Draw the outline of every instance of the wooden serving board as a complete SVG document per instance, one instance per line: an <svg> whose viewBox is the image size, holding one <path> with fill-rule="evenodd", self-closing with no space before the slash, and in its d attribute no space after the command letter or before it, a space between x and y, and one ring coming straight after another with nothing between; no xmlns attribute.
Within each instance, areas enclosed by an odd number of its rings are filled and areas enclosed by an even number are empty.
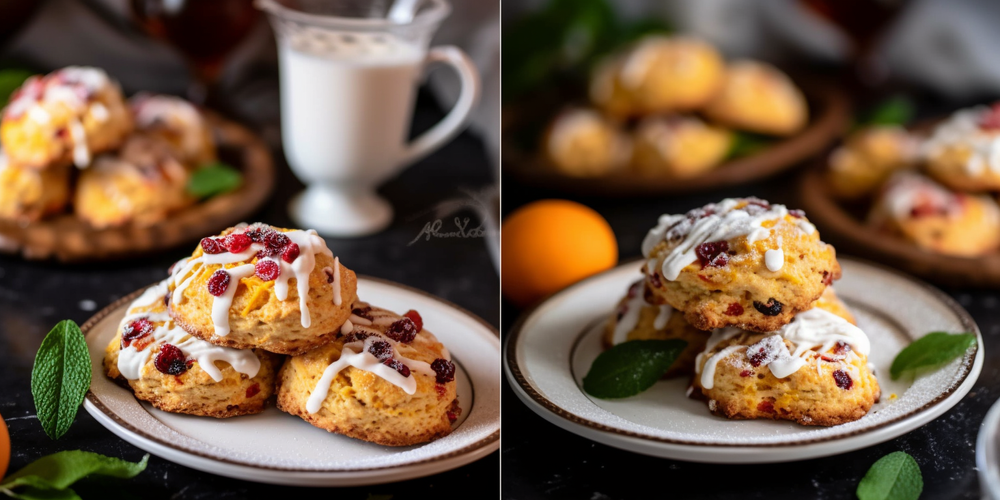
<svg viewBox="0 0 1000 500"><path fill-rule="evenodd" d="M169 249L193 242L242 221L261 207L271 194L275 182L275 168L270 152L262 140L242 125L208 112L207 116L216 140L220 159L240 170L244 178L242 185L234 191L215 196L173 213L164 221L144 227L128 224L119 227L95 229L69 212L31 223L0 220L0 252L21 255L27 259L38 260L52 259L68 263L134 257Z"/></svg>
<svg viewBox="0 0 1000 500"><path fill-rule="evenodd" d="M797 82L809 102L810 121L803 131L792 137L778 140L758 153L728 161L702 175L686 179L640 175L630 172L620 172L594 177L571 177L552 170L535 151L527 151L515 145L510 138L517 127L538 125L530 122L543 119L529 109L512 108L505 111L502 144L503 157L502 168L523 183L539 187L549 188L584 196L620 196L686 193L716 189L757 180L776 174L793 166L823 150L843 132L850 120L850 103L844 92L835 86L818 82L807 83Z"/></svg>
<svg viewBox="0 0 1000 500"><path fill-rule="evenodd" d="M939 254L922 249L900 237L876 231L865 224L863 218L866 214L852 212L833 197L827 188L823 175L826 164L825 158L805 171L800 179L799 200L809 219L818 226L823 239L835 245L839 253L849 253L865 257L905 271L941 285L952 286L1000 286L1000 253L970 258Z"/></svg>

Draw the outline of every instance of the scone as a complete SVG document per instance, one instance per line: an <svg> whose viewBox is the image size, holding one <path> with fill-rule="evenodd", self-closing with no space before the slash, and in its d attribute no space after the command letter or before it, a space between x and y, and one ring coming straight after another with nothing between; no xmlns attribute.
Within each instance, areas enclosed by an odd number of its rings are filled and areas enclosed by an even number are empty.
<svg viewBox="0 0 1000 500"><path fill-rule="evenodd" d="M884 232L901 236L921 248L937 253L967 257L982 255L1000 249L1000 207L994 199L986 195L975 195L950 191L926 177L915 173L901 172L890 178L877 198L868 219L869 225Z"/></svg>
<svg viewBox="0 0 1000 500"><path fill-rule="evenodd" d="M190 205L196 201L185 191L190 175L189 169L174 156L168 143L158 137L139 133L129 137L120 151L99 156L90 167L81 173L74 199L75 214L96 228L103 228L133 223L139 226L148 226L164 220L171 212Z"/></svg>
<svg viewBox="0 0 1000 500"><path fill-rule="evenodd" d="M155 135L166 141L172 148L177 158L187 165L194 167L214 161L216 157L216 149L211 130L204 116L192 103L178 97L145 93L140 93L129 99L128 103L134 118L136 129L151 135Z"/></svg>
<svg viewBox="0 0 1000 500"><path fill-rule="evenodd" d="M628 161L631 153L631 146L627 135L616 125L592 109L574 108L562 112L552 121L543 139L543 150L546 161L555 170L565 175L576 177L587 177L598 176L624 168Z"/></svg>
<svg viewBox="0 0 1000 500"><path fill-rule="evenodd" d="M876 378L868 364L869 342L865 334L848 320L821 307L816 307L798 314L793 321L774 332L755 333L733 328L722 329L714 332L704 352L698 355L694 388L707 398L710 411L718 415L734 419L762 419L789 420L804 425L828 426L846 423L863 417L880 397L880 389ZM831 298L826 304L837 302Z"/></svg>
<svg viewBox="0 0 1000 500"><path fill-rule="evenodd" d="M40 170L11 163L0 149L0 218L28 222L36 221L48 215L62 211L70 201L71 174L69 165L56 166L46 169Z"/></svg>
<svg viewBox="0 0 1000 500"><path fill-rule="evenodd" d="M716 122L734 128L768 135L785 136L796 133L806 125L808 118L808 106L802 93L784 73L769 64L753 61L744 60L733 62L726 68L724 82L721 89L703 111L706 116Z"/></svg>
<svg viewBox="0 0 1000 500"><path fill-rule="evenodd" d="M645 119L639 124L634 134L634 151L632 161L632 169L643 175L688 178L701 174L717 166L727 155L732 145L733 138L731 133L724 129L706 124L697 118L674 116L672 117L653 117Z"/></svg>
<svg viewBox="0 0 1000 500"><path fill-rule="evenodd" d="M132 128L132 119L123 99L119 86L102 69L70 66L44 76L33 76L14 92L0 122L0 140L10 158L20 165L41 168L72 163L81 168L87 167L95 155L118 147Z"/></svg>
<svg viewBox="0 0 1000 500"><path fill-rule="evenodd" d="M293 355L300 354L332 341L351 314L351 305L356 299L357 281L354 272L343 266L315 231L287 230L258 223L226 229L220 236L204 238L191 256L174 264L169 280L170 296L169 310L176 323L196 337L214 344L242 349L258 348L277 353Z"/></svg>
<svg viewBox="0 0 1000 500"><path fill-rule="evenodd" d="M758 332L773 331L788 323L796 313L809 309L829 285L841 275L834 248L820 240L818 233L802 212L754 198L739 198L710 204L681 215L663 215L644 240L642 250L647 262L644 267L653 302L668 304L679 310L692 325L703 330L734 326Z"/></svg>
<svg viewBox="0 0 1000 500"><path fill-rule="evenodd" d="M645 298L650 292L646 289L645 280L639 280L630 287L627 294L619 303L606 324L603 340L606 348L628 341L637 340L667 340L676 339L686 341L687 345L664 375L665 378L690 375L694 368L695 357L704 349L709 333L696 329L685 320L682 314L676 313L670 305L653 305Z"/></svg>
<svg viewBox="0 0 1000 500"><path fill-rule="evenodd" d="M873 126L852 133L845 142L832 153L829 160L829 169L825 172L829 188L836 197L843 199L857 199L870 195L879 188L894 172L914 167L918 158L919 144L918 140L906 130L897 126Z"/></svg>
<svg viewBox="0 0 1000 500"><path fill-rule="evenodd" d="M945 121L936 127L931 135L922 146L921 153L928 173L938 181L956 190L977 192L1000 189L1000 102L990 107L983 106L957 111Z"/></svg>
<svg viewBox="0 0 1000 500"><path fill-rule="evenodd" d="M591 79L590 94L592 102L611 116L626 117L647 114L694 110L703 106L716 94L722 83L724 68L724 61L716 49L706 42L688 37L648 36L624 53L614 55L598 66Z"/></svg>
<svg viewBox="0 0 1000 500"><path fill-rule="evenodd" d="M289 358L279 372L278 391L278 409L302 418L314 426L351 437L388 446L407 446L434 440L448 435L461 410L458 405L454 365L447 350L431 333L424 329L419 314L412 310L404 316L358 301L349 320L342 329L342 334L333 342L301 355Z"/></svg>
<svg viewBox="0 0 1000 500"><path fill-rule="evenodd" d="M222 418L259 413L264 410L274 390L277 371L281 362L281 356L258 350L240 350L216 346L192 337L174 323L166 312L165 297L168 292L165 281L148 289L130 305L116 335L106 349L104 368L107 376L130 388L138 399L150 402L155 407L164 411Z"/></svg>

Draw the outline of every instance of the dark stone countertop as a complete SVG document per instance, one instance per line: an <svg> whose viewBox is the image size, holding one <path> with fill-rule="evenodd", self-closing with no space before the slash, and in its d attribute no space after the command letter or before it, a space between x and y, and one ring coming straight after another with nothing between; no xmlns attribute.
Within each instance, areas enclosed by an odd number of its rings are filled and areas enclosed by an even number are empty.
<svg viewBox="0 0 1000 500"><path fill-rule="evenodd" d="M98 424L82 407L71 430L57 442L46 437L38 422L30 390L30 373L35 353L44 335L61 319L71 319L81 324L92 314L126 294L165 278L168 266L191 251L198 242L191 242L189 246L149 257L120 262L66 266L53 263L28 262L14 257L0 257L0 412L9 428L12 442L11 472L42 456L62 450L81 449L137 461L145 453ZM455 303L497 326L499 317L499 280L482 239L435 239L409 244L435 216L425 211L447 199L464 196L459 188L480 189L492 184L491 167L479 140L466 133L433 155L410 168L380 189L397 211L392 227L377 235L356 239L327 239L330 248L356 273L387 279L415 287ZM294 496L298 498L367 498L370 494L427 497L453 491L494 493L499 485L499 452L449 472L397 483L330 490L266 485L208 474L153 456L146 471L131 480L87 479L74 488L84 498L168 498L172 499L275 498ZM280 170L274 196L254 219L290 228L286 210L288 199L301 188L278 151L274 156ZM442 116L426 95L421 95L414 128L424 129ZM475 227L477 215L469 213Z"/></svg>
<svg viewBox="0 0 1000 500"><path fill-rule="evenodd" d="M893 440L856 451L830 457L782 464L737 465L703 464L648 457L596 443L548 423L521 402L505 380L503 393L502 490L504 499L563 498L600 500L633 498L712 499L748 500L753 499L854 499L857 485L872 463L890 452L901 450L911 454L921 467L925 486L922 499L980 499L975 466L975 441L981 422L990 406L1000 397L1000 292L994 290L946 289L976 319L985 340L985 364L975 387L959 404L929 424ZM557 197L575 199L595 209L607 219L616 233L622 262L639 257L642 238L661 213L677 213L727 197L752 195L795 207L798 188L794 172L773 179L704 194L620 199L575 198L547 191L515 187L517 182L504 176L504 214L534 199ZM504 335L522 311L505 300L502 309Z"/></svg>

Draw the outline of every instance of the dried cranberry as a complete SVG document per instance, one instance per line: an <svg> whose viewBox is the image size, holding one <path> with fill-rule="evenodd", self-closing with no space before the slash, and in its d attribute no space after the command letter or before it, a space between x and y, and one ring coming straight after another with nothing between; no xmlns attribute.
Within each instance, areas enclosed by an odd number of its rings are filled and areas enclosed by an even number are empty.
<svg viewBox="0 0 1000 500"><path fill-rule="evenodd" d="M214 238L208 237L202 239L200 244L205 254L218 254L226 251L226 249L219 240Z"/></svg>
<svg viewBox="0 0 1000 500"><path fill-rule="evenodd" d="M458 418L458 415L451 411L446 411L446 415L450 423L454 423Z"/></svg>
<svg viewBox="0 0 1000 500"><path fill-rule="evenodd" d="M435 386L435 390L438 395L438 399L445 397L447 390L443 385L437 384Z"/></svg>
<svg viewBox="0 0 1000 500"><path fill-rule="evenodd" d="M744 313L744 309L742 305L737 302L732 302L728 307L725 314L731 316L739 316Z"/></svg>
<svg viewBox="0 0 1000 500"><path fill-rule="evenodd" d="M455 378L455 365L449 360L438 358L433 361L431 368L436 372L436 382L441 384L453 381Z"/></svg>
<svg viewBox="0 0 1000 500"><path fill-rule="evenodd" d="M766 413L773 413L775 412L772 401L764 400L759 403L757 407L758 411Z"/></svg>
<svg viewBox="0 0 1000 500"><path fill-rule="evenodd" d="M719 241L717 242L708 242L697 246L695 252L701 264L702 268L709 267L724 267L728 262L730 256L726 253L730 249L727 241Z"/></svg>
<svg viewBox="0 0 1000 500"><path fill-rule="evenodd" d="M386 336L396 341L406 343L412 342L418 332L416 326L413 321L408 318L402 318L389 325L385 332Z"/></svg>
<svg viewBox="0 0 1000 500"><path fill-rule="evenodd" d="M256 276L265 281L273 281L280 275L280 267L276 261L264 259L258 261L255 266L255 272Z"/></svg>
<svg viewBox="0 0 1000 500"><path fill-rule="evenodd" d="M244 234L233 233L226 236L223 241L223 245L232 253L238 253L243 251L250 247L253 242L249 237Z"/></svg>
<svg viewBox="0 0 1000 500"><path fill-rule="evenodd" d="M929 202L925 202L916 205L911 208L910 215L914 218L918 218L927 216L940 215L944 214L948 211L942 207L936 206Z"/></svg>
<svg viewBox="0 0 1000 500"><path fill-rule="evenodd" d="M993 104L988 112L981 115L978 125L985 130L993 130L1000 129L1000 102Z"/></svg>
<svg viewBox="0 0 1000 500"><path fill-rule="evenodd" d="M852 351L852 346L847 343L842 341L838 341L834 349L834 355L845 355L851 351Z"/></svg>
<svg viewBox="0 0 1000 500"><path fill-rule="evenodd" d="M269 229L257 226L252 226L243 233L247 236L255 243L261 243L265 234Z"/></svg>
<svg viewBox="0 0 1000 500"><path fill-rule="evenodd" d="M663 287L662 286L662 282L660 277L658 273L655 272L649 275L649 281L651 285L657 288Z"/></svg>
<svg viewBox="0 0 1000 500"><path fill-rule="evenodd" d="M208 281L207 286L209 293L217 297L223 295L226 291L230 283L231 277L229 273L222 269L215 271Z"/></svg>
<svg viewBox="0 0 1000 500"><path fill-rule="evenodd" d="M842 370L836 370L832 374L837 386L845 390L850 390L853 385L853 381L849 374Z"/></svg>
<svg viewBox="0 0 1000 500"><path fill-rule="evenodd" d="M187 371L188 367L184 354L178 347L170 344L164 344L154 359L154 364L157 370L164 374L175 375L179 375Z"/></svg>
<svg viewBox="0 0 1000 500"><path fill-rule="evenodd" d="M789 215L796 218L803 218L805 217L805 213L803 210L797 209L793 209L788 211Z"/></svg>
<svg viewBox="0 0 1000 500"><path fill-rule="evenodd" d="M352 309L352 314L357 316L371 321L373 318L369 312L373 309L369 306L357 308Z"/></svg>
<svg viewBox="0 0 1000 500"><path fill-rule="evenodd" d="M122 335L122 343L126 348L133 340L147 336L153 331L153 327L150 321L146 318L139 318L129 323L123 328Z"/></svg>
<svg viewBox="0 0 1000 500"><path fill-rule="evenodd" d="M324 267L324 272L326 275L326 280L328 284L330 284L334 282L334 275L333 271L330 267L326 267L325 269Z"/></svg>
<svg viewBox="0 0 1000 500"><path fill-rule="evenodd" d="M750 370L744 370L739 373L740 377L748 377L752 375L754 373Z"/></svg>
<svg viewBox="0 0 1000 500"><path fill-rule="evenodd" d="M764 208L769 209L771 205L768 201L755 197L750 196L744 199L748 206L756 206Z"/></svg>
<svg viewBox="0 0 1000 500"><path fill-rule="evenodd" d="M263 240L263 244L270 249L277 251L284 249L291 241L287 236L282 233L277 231L265 233Z"/></svg>
<svg viewBox="0 0 1000 500"><path fill-rule="evenodd" d="M392 346L389 342L382 340L378 340L373 342L369 345L368 352L375 356L379 361L384 362L392 358L393 352Z"/></svg>
<svg viewBox="0 0 1000 500"><path fill-rule="evenodd" d="M260 392L260 387L258 383L255 383L246 389L246 398L251 398L256 395Z"/></svg>
<svg viewBox="0 0 1000 500"><path fill-rule="evenodd" d="M423 330L423 323L422 318L418 312L414 310L408 310L403 316L411 320L414 324L418 332Z"/></svg>
<svg viewBox="0 0 1000 500"><path fill-rule="evenodd" d="M410 377L410 369L404 364L394 359L390 359L383 362L383 364L392 368L405 377Z"/></svg>
<svg viewBox="0 0 1000 500"><path fill-rule="evenodd" d="M299 246L295 243L290 243L285 249L282 254L281 257L285 262L290 263L294 262L297 257L299 256L300 252Z"/></svg>
<svg viewBox="0 0 1000 500"><path fill-rule="evenodd" d="M833 279L832 278L832 274L828 271L823 271L823 284L828 286L832 284Z"/></svg>
<svg viewBox="0 0 1000 500"><path fill-rule="evenodd" d="M754 301L753 304L758 311L766 316L776 316L782 312L783 304L773 298L770 298L766 304L760 302Z"/></svg>
<svg viewBox="0 0 1000 500"><path fill-rule="evenodd" d="M758 351L748 356L750 364L755 367L759 367L768 358L771 353L762 346Z"/></svg>

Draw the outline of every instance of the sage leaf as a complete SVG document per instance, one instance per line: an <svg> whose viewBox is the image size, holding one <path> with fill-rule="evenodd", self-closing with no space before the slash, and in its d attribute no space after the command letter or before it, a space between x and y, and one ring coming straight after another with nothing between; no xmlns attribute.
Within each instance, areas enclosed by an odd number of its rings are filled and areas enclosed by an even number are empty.
<svg viewBox="0 0 1000 500"><path fill-rule="evenodd" d="M4 479L0 484L0 491L14 498L25 499L74 499L79 498L69 487L80 479L90 475L97 475L120 478L132 478L144 470L147 466L149 455L145 455L140 462L135 463L82 450L69 450L42 457Z"/></svg>
<svg viewBox="0 0 1000 500"><path fill-rule="evenodd" d="M923 485L922 477L919 466L912 456L902 451L896 451L881 458L873 464L859 484L856 493L859 500L917 500L922 491Z"/></svg>
<svg viewBox="0 0 1000 500"><path fill-rule="evenodd" d="M944 332L932 332L915 341L901 351L895 358L890 368L891 379L896 380L904 373L940 365L965 354L968 349L976 344L976 336L970 333L951 334Z"/></svg>
<svg viewBox="0 0 1000 500"><path fill-rule="evenodd" d="M629 397L640 393L646 390L662 377L686 346L688 342L675 340L638 340L621 343L602 353L595 359L589 371L583 380L584 391L592 396L603 399L613 399Z"/></svg>
<svg viewBox="0 0 1000 500"><path fill-rule="evenodd" d="M200 199L209 197L234 190L242 184L243 177L240 171L224 163L218 162L201 167L194 172L186 187L188 194Z"/></svg>
<svg viewBox="0 0 1000 500"><path fill-rule="evenodd" d="M37 417L47 435L53 439L58 439L66 433L74 420L78 409L84 398L91 382L91 361L84 335L76 323L70 320L62 320L44 338L35 358L31 380L31 389L35 404Z"/></svg>

